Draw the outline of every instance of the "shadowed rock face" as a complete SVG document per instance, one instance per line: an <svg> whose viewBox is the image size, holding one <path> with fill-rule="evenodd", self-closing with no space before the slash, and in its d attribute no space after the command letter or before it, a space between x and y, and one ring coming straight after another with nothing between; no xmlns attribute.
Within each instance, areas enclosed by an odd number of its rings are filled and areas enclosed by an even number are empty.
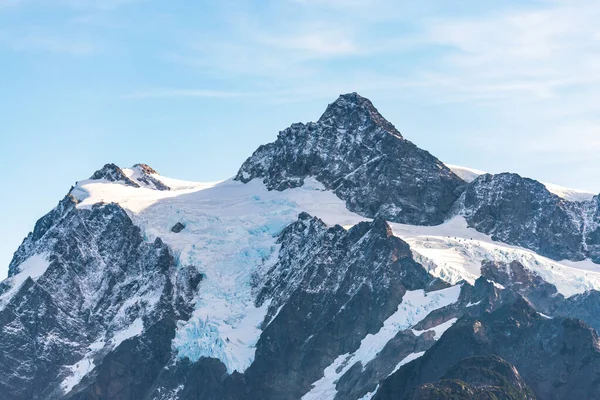
<svg viewBox="0 0 600 400"><path fill-rule="evenodd" d="M79 385L66 398L76 400L114 400L143 399L148 391L171 358L171 341L175 334L175 323L172 319L168 318L158 321L148 328L143 335L134 337L123 342L117 348L102 359L100 363L91 374L87 375Z"/></svg>
<svg viewBox="0 0 600 400"><path fill-rule="evenodd" d="M180 233L185 227L185 225L180 222L177 222L171 229L172 232L176 233Z"/></svg>
<svg viewBox="0 0 600 400"><path fill-rule="evenodd" d="M296 124L281 132L275 142L262 146L242 165L235 179L246 182L256 178L262 179L269 189L280 190L304 185L304 178L314 177L325 186L346 202L349 209L370 217L380 215L388 220L423 225L440 224L466 184L436 158L402 137L392 124L383 118L368 99L353 93L340 96L338 100L331 104L316 123Z"/></svg>
<svg viewBox="0 0 600 400"><path fill-rule="evenodd" d="M435 382L422 385L416 388L407 396L406 400L427 400L431 399L450 400L534 400L535 396L532 391L522 379L516 368L497 356L479 356L462 360L448 371L441 380Z"/></svg>
<svg viewBox="0 0 600 400"><path fill-rule="evenodd" d="M508 263L485 261L482 264L482 278L499 283L508 290L503 292L504 297L513 293L524 298L538 311L548 316L557 317L568 317L580 319L598 331L600 327L600 292L593 290L566 298L558 292L555 286L545 281L533 271L529 270L518 262ZM504 299L503 302L513 301Z"/></svg>
<svg viewBox="0 0 600 400"><path fill-rule="evenodd" d="M525 300L518 300L514 303L506 305L491 313L485 313L477 318L463 318L450 328L434 346L422 357L406 365L384 381L375 398L379 400L403 398L420 386L442 379L453 366L461 360L469 357L497 355L516 367L526 383L530 386L538 399L595 398L600 397L600 351L598 336L594 330L577 320L561 318L548 319L540 315ZM463 375L457 374L454 379Z"/></svg>
<svg viewBox="0 0 600 400"><path fill-rule="evenodd" d="M464 215L470 226L491 236L495 240L524 247L555 260L581 260L588 257L596 262L600 262L600 237L598 227L600 216L598 209L598 197L586 202L575 202L567 201L549 192L543 184L534 180L522 177L516 174L503 173L495 175L486 174L479 177L470 184L454 207L454 212Z"/></svg>
<svg viewBox="0 0 600 400"><path fill-rule="evenodd" d="M322 377L324 366L329 365L338 355L355 351L364 337L377 332L384 322L397 308L407 290L424 289L432 279L422 266L414 262L408 244L391 235L391 230L384 220L378 219L371 223L360 223L347 231L339 226L329 228L320 220L302 212L297 222L287 227L278 238L280 243L279 262L267 272L258 296L259 304L267 299L273 299L266 319L274 318L264 331L258 343L255 360L245 375L250 387L251 399L298 399L310 389L311 384Z"/></svg>

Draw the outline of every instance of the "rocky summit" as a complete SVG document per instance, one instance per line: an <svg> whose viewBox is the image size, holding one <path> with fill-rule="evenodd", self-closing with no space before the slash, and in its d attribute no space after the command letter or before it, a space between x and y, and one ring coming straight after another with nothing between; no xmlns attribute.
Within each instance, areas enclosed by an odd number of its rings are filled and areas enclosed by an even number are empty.
<svg viewBox="0 0 600 400"><path fill-rule="evenodd" d="M313 177L346 202L348 209L369 217L380 216L395 222L430 225L442 223L445 216L462 191L464 182L439 160L402 137L395 127L382 116L368 99L353 93L340 96L334 103L330 104L317 122L295 124L280 133L275 142L262 146L242 165L235 179L246 182L256 178L261 179L268 189L283 190L303 185L305 178Z"/></svg>
<svg viewBox="0 0 600 400"><path fill-rule="evenodd" d="M14 253L7 278L0 283L0 398L10 400L48 399L167 400L185 399L246 400L493 399L600 399L600 249L599 196L571 198L563 194L573 192L510 173L482 174L447 165L405 138L365 97L352 93L339 96L316 122L294 124L279 133L274 142L258 147L232 179L213 183L191 182L165 177L144 163L125 168L110 163L74 185L37 224Z"/></svg>

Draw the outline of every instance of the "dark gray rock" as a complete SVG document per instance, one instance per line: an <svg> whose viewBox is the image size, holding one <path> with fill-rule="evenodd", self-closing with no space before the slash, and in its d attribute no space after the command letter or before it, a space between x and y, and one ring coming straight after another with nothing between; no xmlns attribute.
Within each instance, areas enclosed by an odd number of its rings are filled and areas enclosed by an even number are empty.
<svg viewBox="0 0 600 400"><path fill-rule="evenodd" d="M136 174L134 179L126 176L122 169L113 163L109 163L92 175L89 179L96 180L104 179L113 182L119 182L129 186L138 188L143 186L149 188L162 191L171 190L171 188L152 175L157 175L156 171L146 164L136 164L132 167L139 173Z"/></svg>
<svg viewBox="0 0 600 400"><path fill-rule="evenodd" d="M236 372L228 374L225 366L221 361L211 358L202 358L193 363L187 358L182 360L178 360L167 368L163 369L156 381L155 385L144 399L149 400L199 399L206 400L232 400L251 399L246 392L246 384L244 376Z"/></svg>
<svg viewBox="0 0 600 400"><path fill-rule="evenodd" d="M533 392L523 380L514 366L496 356L482 356L468 358L461 361L447 372L442 380L420 386L414 390L407 396L407 400L427 400L431 399L448 400L536 400Z"/></svg>
<svg viewBox="0 0 600 400"><path fill-rule="evenodd" d="M552 315L568 316L568 317L581 319L586 323L594 328L598 332L600 332L600 292L596 290L591 290L584 293L575 295L568 298L564 301L560 302L557 308Z"/></svg>
<svg viewBox="0 0 600 400"><path fill-rule="evenodd" d="M550 316L557 315L557 310L565 300L564 296L559 293L555 286L545 281L535 272L527 269L520 263L516 261L509 263L487 261L483 261L481 271L482 277L498 283L504 287L517 293L528 301L534 306L536 310Z"/></svg>
<svg viewBox="0 0 600 400"><path fill-rule="evenodd" d="M176 233L180 233L185 227L185 225L180 222L177 222L171 229L172 232Z"/></svg>
<svg viewBox="0 0 600 400"><path fill-rule="evenodd" d="M391 221L425 225L440 224L466 184L436 158L402 137L395 127L381 116L369 100L354 93L341 96L330 105L318 121L305 124L298 123L279 133L275 142L259 147L240 169L235 179L246 182L256 178L262 179L269 190L283 190L304 185L306 177L314 177L344 201L349 209L370 217L379 215Z"/></svg>

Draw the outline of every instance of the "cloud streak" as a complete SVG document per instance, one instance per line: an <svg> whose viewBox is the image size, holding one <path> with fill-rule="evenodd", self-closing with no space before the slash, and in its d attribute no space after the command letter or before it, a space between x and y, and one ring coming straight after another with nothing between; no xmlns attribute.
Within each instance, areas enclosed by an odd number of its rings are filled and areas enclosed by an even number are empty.
<svg viewBox="0 0 600 400"><path fill-rule="evenodd" d="M185 97L209 98L218 99L228 99L244 97L251 97L255 95L255 93L243 92L235 92L214 90L196 89L159 89L157 90L152 90L130 93L122 96L126 98L137 98L141 99L148 98L162 98Z"/></svg>

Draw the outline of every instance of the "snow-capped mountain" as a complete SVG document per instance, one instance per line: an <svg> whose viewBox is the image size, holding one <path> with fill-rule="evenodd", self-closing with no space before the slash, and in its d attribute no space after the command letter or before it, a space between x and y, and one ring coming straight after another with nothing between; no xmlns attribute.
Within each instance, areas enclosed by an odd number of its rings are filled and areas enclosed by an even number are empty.
<svg viewBox="0 0 600 400"><path fill-rule="evenodd" d="M275 142L260 147L241 167L234 179L210 183L187 182L165 177L143 163L126 169L108 163L86 180L78 181L54 209L42 218L14 254L7 279L0 284L0 393L4 399L343 399L431 398L432 393L446 393L448 398L551 398L599 398L600 347L595 329L600 329L600 242L598 196L572 198L538 182L512 174L490 174L447 165L405 139L366 99L354 93L340 96L315 123L295 124L280 133Z"/></svg>

